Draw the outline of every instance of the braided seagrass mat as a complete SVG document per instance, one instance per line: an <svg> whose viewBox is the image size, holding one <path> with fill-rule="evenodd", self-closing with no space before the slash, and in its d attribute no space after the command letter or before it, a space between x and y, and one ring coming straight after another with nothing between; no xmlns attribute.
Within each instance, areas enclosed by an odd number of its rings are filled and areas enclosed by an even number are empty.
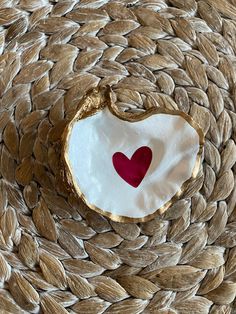
<svg viewBox="0 0 236 314"><path fill-rule="evenodd" d="M53 1L43 0L0 0L0 7L0 248L0 313L76 313L93 314L104 313L217 314L234 313L234 301L236 294L236 191L235 187L236 133L235 103L236 99L236 1L216 0L199 1L191 0L80 0ZM133 224L115 223L93 212L66 190L60 178L60 138L66 123L72 116L80 99L90 88L111 84L119 110L141 111L154 106L179 109L191 115L202 127L206 136L204 161L198 176L191 184L183 197L164 214L147 223Z"/></svg>

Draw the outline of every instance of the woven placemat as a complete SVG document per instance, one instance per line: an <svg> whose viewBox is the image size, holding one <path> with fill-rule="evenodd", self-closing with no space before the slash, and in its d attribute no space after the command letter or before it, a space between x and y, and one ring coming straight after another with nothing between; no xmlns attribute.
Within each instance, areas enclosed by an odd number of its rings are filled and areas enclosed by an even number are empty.
<svg viewBox="0 0 236 314"><path fill-rule="evenodd" d="M83 314L115 313L202 314L206 313L225 314L234 313L234 301L236 294L236 191L235 187L236 133L235 101L236 97L236 1L216 0L199 1L191 0L122 0L118 1L96 0L75 0L59 1L37 0L0 0L0 7L0 249L0 313L78 313ZM133 224L114 223L90 210L67 191L60 177L60 137L68 120L72 117L81 98L90 88L111 84L119 110L141 111L154 106L178 109L190 114L201 126L206 136L204 161L198 176L191 184L183 197L164 214L147 223Z"/></svg>

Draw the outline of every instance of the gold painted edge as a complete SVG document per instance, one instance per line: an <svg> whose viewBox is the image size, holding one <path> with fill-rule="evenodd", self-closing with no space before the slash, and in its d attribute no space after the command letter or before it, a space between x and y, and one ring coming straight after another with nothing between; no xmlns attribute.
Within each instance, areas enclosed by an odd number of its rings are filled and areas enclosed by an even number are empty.
<svg viewBox="0 0 236 314"><path fill-rule="evenodd" d="M79 109L67 125L62 135L62 154L61 152L62 174L65 182L78 198L79 196L87 206L94 211L107 217L116 222L131 223L146 222L156 217L159 213L162 214L175 202L183 195L190 181L196 178L200 168L204 144L204 134L199 124L194 121L192 117L182 111L163 108L151 108L142 113L138 113L134 114L132 113L120 112L111 100L111 89L109 86L101 89L97 88L90 91L85 95L79 104ZM118 118L125 121L132 122L137 122L145 119L155 114L162 114L177 115L183 118L195 129L199 136L199 150L197 154L195 165L194 165L191 177L183 183L179 191L166 203L151 214L141 218L135 218L113 214L103 210L88 202L85 196L81 191L79 185L75 181L72 174L72 170L67 156L68 148L68 140L74 123L81 119L83 119L95 114L105 108L107 106L109 108L110 112ZM84 106L83 102L90 96L92 100L93 94L103 93L101 95L109 98L104 102L100 101L100 106L93 107L86 113L87 105Z"/></svg>

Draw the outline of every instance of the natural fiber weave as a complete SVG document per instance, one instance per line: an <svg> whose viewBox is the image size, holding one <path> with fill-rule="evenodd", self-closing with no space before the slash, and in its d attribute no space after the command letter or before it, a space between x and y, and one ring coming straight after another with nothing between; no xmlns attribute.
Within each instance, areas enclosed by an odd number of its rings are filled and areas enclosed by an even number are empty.
<svg viewBox="0 0 236 314"><path fill-rule="evenodd" d="M63 1L33 0L0 0L0 11L0 142L0 313L69 313L92 314L105 313L134 314L138 313L183 314L228 314L233 312L236 289L236 191L235 187L236 133L236 115L235 111L236 91L236 0L214 0L199 1L191 0L121 0L116 2L104 0L71 0ZM147 223L135 224L125 224L115 223L93 212L67 192L60 178L60 137L66 123L72 116L80 99L90 88L111 84L120 110L144 110L153 106L158 106L181 110L191 115L202 127L206 135L205 156L202 168L197 179L189 186L184 199L180 200L163 215Z"/></svg>

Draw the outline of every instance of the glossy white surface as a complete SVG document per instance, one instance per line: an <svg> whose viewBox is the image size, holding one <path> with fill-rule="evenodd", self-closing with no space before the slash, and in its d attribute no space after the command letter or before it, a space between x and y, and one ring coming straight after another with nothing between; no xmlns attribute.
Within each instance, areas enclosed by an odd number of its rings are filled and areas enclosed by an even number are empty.
<svg viewBox="0 0 236 314"><path fill-rule="evenodd" d="M171 199L180 189L183 183L191 177L199 149L199 136L195 129L181 116L166 114L156 114L144 120L132 123L121 120L111 114L108 108L95 115L75 123L69 138L68 159L74 176L81 191L89 203L94 205L103 210L118 215L136 218L144 217L153 213ZM116 152L123 152L129 159L140 146L147 146L152 149L153 155L150 167L145 177L139 186L135 188L126 183L116 172L112 163L112 155Z"/></svg>

